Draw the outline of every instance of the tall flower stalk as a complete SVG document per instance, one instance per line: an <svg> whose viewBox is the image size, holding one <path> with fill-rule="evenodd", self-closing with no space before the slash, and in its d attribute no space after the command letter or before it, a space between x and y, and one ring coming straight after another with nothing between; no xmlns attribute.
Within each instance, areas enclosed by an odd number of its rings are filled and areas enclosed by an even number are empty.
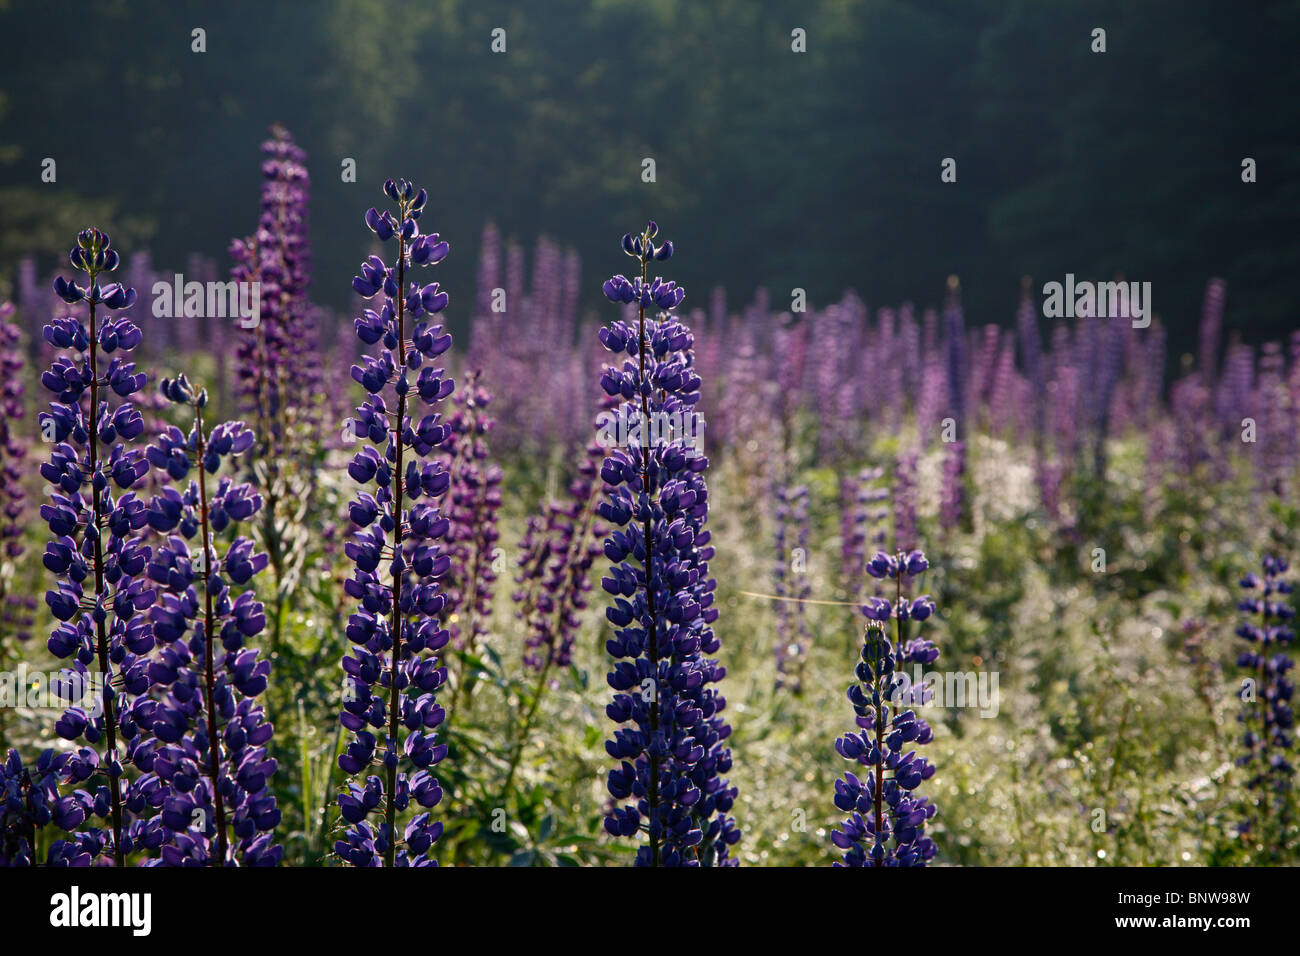
<svg viewBox="0 0 1300 956"><path fill-rule="evenodd" d="M1294 713L1291 703L1295 687L1287 675L1295 664L1286 650L1294 641L1294 607L1285 601L1294 586L1284 578L1290 567L1284 558L1266 556L1262 563L1262 575L1249 574L1239 582L1246 594L1237 606L1244 618L1235 633L1249 645L1238 656L1237 664L1245 676L1240 696L1244 706L1238 718L1244 728L1241 740L1243 751L1236 764L1246 772L1245 787L1256 795L1253 807L1239 827L1240 832L1270 853L1283 857L1287 844L1294 839Z"/></svg>
<svg viewBox="0 0 1300 956"><path fill-rule="evenodd" d="M519 568L516 578L516 616L526 627L524 666L542 676L555 668L569 667L574 639L580 622L578 614L587 607L586 594L591 590L590 569L602 550L599 541L607 531L597 519L597 510L605 490L597 475L605 453L595 442L588 449L564 500L547 502L540 517L530 515L520 547Z"/></svg>
<svg viewBox="0 0 1300 956"><path fill-rule="evenodd" d="M255 234L231 244L235 264L231 275L237 282L260 283L260 310L257 322L242 332L237 350L237 371L240 412L251 420L257 444L245 467L265 500L256 529L259 542L268 554L274 581L271 622L271 647L280 645L285 607L299 581L308 546L305 522L315 483L309 475L320 445L321 359L308 293L311 277L311 253L308 229L309 178L305 153L279 125L261 148L264 155L260 213Z"/></svg>
<svg viewBox="0 0 1300 956"><path fill-rule="evenodd" d="M811 644L811 637L806 610L811 591L807 566L809 523L809 490L805 484L790 488L777 484L774 493L776 500L776 556L773 568L777 638L775 652L777 670L776 690L788 689L796 695L802 694L803 674ZM795 535L794 543L790 541L792 529Z"/></svg>
<svg viewBox="0 0 1300 956"><path fill-rule="evenodd" d="M509 793L549 679L555 671L569 666L582 611L588 607L587 596L592 587L589 571L602 550L599 542L606 530L597 519L597 509L605 489L597 477L603 454L601 447L593 442L568 489L566 500L547 502L543 517L530 516L520 545L519 570L515 580L519 588L514 594L517 618L526 628L524 667L537 675L526 710L520 722L501 793Z"/></svg>
<svg viewBox="0 0 1300 956"><path fill-rule="evenodd" d="M447 535L448 521L435 504L449 488L449 473L431 456L447 439L448 429L432 411L413 423L412 390L424 404L435 407L452 393L454 385L433 362L451 346L451 336L431 319L446 308L449 296L436 284L407 283L412 268L434 264L446 257L450 246L436 234L420 235L418 223L429 196L409 182L389 179L383 189L398 211L367 210L364 221L382 242L398 242L393 266L371 254L352 286L365 299L382 294L379 310L368 309L354 322L358 337L366 346L383 345L380 354L352 367L352 376L368 393L354 420L357 437L367 439L347 470L360 485L376 485L375 494L359 491L349 513L359 530L344 551L357 567L344 588L360 605L348 620L347 635L354 647L343 661L345 680L341 723L355 736L338 760L342 770L353 778L366 773L376 761L377 739L372 727L386 736L379 759L385 775L367 774L362 785L352 781L337 800L348 828L334 850L355 866L436 866L429 852L444 828L426 812L412 818L399 839L396 816L414 801L427 811L440 802L442 790L431 770L448 751L436 738L446 713L435 697L447 677L436 656L451 636L439 623L446 599L440 584L452 562L436 543ZM366 819L382 805L382 822L375 828ZM415 773L398 772L403 753ZM390 413L385 394L391 387L396 409Z"/></svg>
<svg viewBox="0 0 1300 956"><path fill-rule="evenodd" d="M151 756L136 749L143 739L138 722L131 718L130 698L148 691L146 656L154 644L144 612L154 601L154 593L141 576L151 552L135 538L145 521L143 504L128 491L149 469L140 452L126 446L144 430L142 416L127 399L145 386L145 376L116 353L128 353L141 343L141 332L129 321L110 314L130 307L136 301L136 291L117 283L100 284L100 277L117 269L121 259L105 233L93 228L80 232L69 260L86 277L85 285L59 277L54 280L55 293L69 305L86 302L88 322L68 316L56 318L43 330L46 342L73 355L57 357L40 381L56 398L41 416L42 432L54 440L51 456L41 469L42 477L56 489L40 511L52 534L44 556L45 567L59 578L45 599L58 624L47 645L56 658L72 660L71 669L84 683L95 665L102 684L102 707L71 706L56 725L60 736L102 746L102 755L84 748L67 767L72 776L84 779L95 768L106 776L102 802L111 826L107 838L115 865L122 866L133 847L123 789L124 758L150 765ZM128 493L114 499L112 485ZM109 393L123 401L110 408ZM101 357L111 357L106 368Z"/></svg>
<svg viewBox="0 0 1300 956"><path fill-rule="evenodd" d="M495 584L494 553L498 539L497 514L501 504L502 469L497 465L488 463L489 452L486 439L495 422L486 412L493 396L480 383L480 373L471 370L451 400L454 408L448 419L445 466L451 477L451 489L443 508L449 523L447 549L453 563L443 584L447 602L444 612L455 649L476 653L478 641L486 631Z"/></svg>
<svg viewBox="0 0 1300 956"><path fill-rule="evenodd" d="M19 643L29 640L35 599L15 592L14 584L18 570L16 563L25 551L23 537L28 517L28 496L26 488L29 441L22 435L22 421L24 417L24 371L26 364L21 347L21 333L18 325L9 321L16 310L11 303L0 303L0 670L8 670L7 652L11 649L6 639L12 637ZM4 712L0 709L0 736L4 730Z"/></svg>
<svg viewBox="0 0 1300 956"><path fill-rule="evenodd" d="M741 835L728 815L736 794L721 775L730 769L731 753L723 744L731 729L720 718L726 702L710 685L720 681L726 670L706 657L720 648L711 626L719 614L713 605L716 583L709 573L708 493L704 478L708 461L682 433L698 434L699 376L693 371L693 333L672 313L685 294L673 281L648 277L648 263L668 260L674 251L670 241L656 246L657 226L652 220L640 234L623 236L623 251L637 262L641 274L630 280L618 274L604 283L603 292L613 302L636 306L635 323L619 320L600 330L601 343L621 364L607 366L600 380L605 393L623 401L613 415L629 427L609 448L600 474L609 489L599 515L614 528L604 544L613 566L601 585L615 599L605 614L616 630L605 646L616 662L607 679L616 694L606 713L620 727L605 748L621 764L609 773L608 790L616 803L605 818L605 830L616 836L646 835L634 861L641 866L735 865L727 850Z"/></svg>
<svg viewBox="0 0 1300 956"><path fill-rule="evenodd" d="M855 669L856 682L847 689L859 730L840 736L835 745L838 754L867 768L862 778L849 771L835 784L835 807L850 814L830 836L834 845L844 852L839 866L923 866L936 855L935 843L924 834L924 824L937 810L928 798L916 796L915 789L934 774L934 766L908 746L928 744L934 737L930 726L911 708L925 705L933 694L924 683L912 683L902 671L907 664L923 666L936 660L939 653L931 641L905 638L905 622L926 620L935 610L929 595L908 599L903 592L904 581L927 570L929 562L920 551L876 554L866 568L871 577L894 581L894 600L871 597L862 609L868 620L860 660ZM892 640L885 631L891 618L895 626Z"/></svg>
<svg viewBox="0 0 1300 956"><path fill-rule="evenodd" d="M147 452L149 462L175 482L184 481L197 463L197 476L182 493L168 487L152 499L147 509L150 528L168 536L150 560L146 570L160 595L150 614L159 651L149 666L157 700L150 717L157 748L152 771L169 788L162 804L162 824L173 837L160 856L163 865L276 865L283 849L273 844L272 832L282 817L267 783L277 764L267 753L273 729L257 699L266 689L271 665L244 642L260 634L266 624L266 612L251 588L232 596L230 584L243 587L269 564L266 554L254 552L252 540L237 536L222 555L216 539L234 523L250 521L262 507L262 498L247 484L236 485L224 475L214 489L211 477L226 463L254 447L254 434L241 422L225 422L209 429L205 424L206 390L196 392L183 375L160 383L167 400L192 410L194 422L188 434L175 427L166 428ZM193 551L188 542L198 535Z"/></svg>

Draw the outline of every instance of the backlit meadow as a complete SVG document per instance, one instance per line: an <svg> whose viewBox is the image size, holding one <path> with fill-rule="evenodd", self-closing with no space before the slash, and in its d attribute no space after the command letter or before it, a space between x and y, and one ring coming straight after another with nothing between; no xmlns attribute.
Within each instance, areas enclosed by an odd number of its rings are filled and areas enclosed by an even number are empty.
<svg viewBox="0 0 1300 956"><path fill-rule="evenodd" d="M321 274L311 264L309 159L280 128L263 145L264 186L226 260L164 268L86 223L61 263L18 262L15 301L0 312L0 757L0 863L7 865L1077 865L1296 864L1298 857L1290 599L1300 444L1300 340L1245 344L1232 331L1232 289L1207 276L1201 314L1138 318L1085 304L1076 318L1047 318L1040 276L1007 315L968 315L956 276L932 303L865 304L852 290L829 304L675 284L676 262L707 266L709 250L674 246L671 222L635 222L593 263L544 238L526 249L487 223L479 236L440 235L437 190L394 177L356 210L354 275ZM436 266L451 255L477 261L476 288L446 288ZM351 285L357 296L346 316L314 304L313 289ZM1169 354L1168 322L1199 328L1195 354Z"/></svg>

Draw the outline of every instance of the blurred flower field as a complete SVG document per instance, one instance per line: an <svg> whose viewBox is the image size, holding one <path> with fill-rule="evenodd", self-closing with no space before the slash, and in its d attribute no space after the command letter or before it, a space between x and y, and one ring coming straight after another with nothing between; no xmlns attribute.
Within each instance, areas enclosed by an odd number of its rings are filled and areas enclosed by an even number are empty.
<svg viewBox="0 0 1300 956"><path fill-rule="evenodd" d="M671 255L705 257L708 251L655 245L655 223L623 240L645 284L617 276L599 312L581 305L623 258L589 264L545 238L528 252L489 224L481 237L437 237L436 199L401 181L385 187L397 213L358 213L355 315L338 316L312 303L311 290L349 278L312 274L307 157L278 129L266 145L261 220L232 247L235 283L261 282L262 311L254 328L234 316L157 317L150 291L172 279L144 251L122 250L121 292L87 290L80 300L27 260L19 266L16 302L1 315L0 749L14 752L3 775L3 860L123 864L627 865L634 860L822 867L842 859L845 813L863 811L885 790L892 825L875 802L881 859L913 863L933 840L931 866L1295 865L1298 856L1288 599L1300 461L1300 329L1287 343L1244 344L1231 330L1231 293L1209 279L1202 316L1162 316L1144 327L1123 315L1046 320L1031 284L1013 316L967 316L955 276L937 309L910 305L868 307L851 291L834 303L795 311L763 293L740 307L722 290L650 290ZM867 627L872 606L904 674L904 635L933 643L936 701L900 698L926 725L862 764L878 775L855 810L836 806L846 735L901 716L859 716L845 690L878 631ZM641 529L636 496L650 446L594 447L598 415L644 395L705 422L705 470L680 435L653 459L671 479ZM95 426L106 446L125 438L141 451L131 486L140 508L114 490L106 512L40 510L105 465L68 457L96 396L136 404ZM123 749L117 773L105 748L100 718L34 705L32 676L93 664L101 615ZM673 631L672 654L647 664L675 706L612 687L610 641L646 661L630 635L640 619ZM441 289L402 278L450 254L468 256L479 239L477 290ZM71 386L66 354L126 349L147 386L117 365ZM648 761L645 738L615 736L618 723L673 728L678 749ZM660 570L638 571L637 534L673 538ZM1168 355L1166 323L1199 324L1197 355ZM110 309L128 323L79 345L74 331ZM929 769L908 787L904 752L926 740ZM229 266L193 260L186 278L222 282ZM398 665L384 653L388 615L403 624ZM647 613L638 595L660 576L669 602ZM209 537L222 574L206 575L193 535ZM95 559L91 526L111 528L108 559ZM916 572L872 562L925 552ZM114 452L114 478L133 468L130 451ZM209 655L202 633L221 627L222 649ZM110 247L94 235L79 247L92 259ZM379 576L410 577L395 599Z"/></svg>

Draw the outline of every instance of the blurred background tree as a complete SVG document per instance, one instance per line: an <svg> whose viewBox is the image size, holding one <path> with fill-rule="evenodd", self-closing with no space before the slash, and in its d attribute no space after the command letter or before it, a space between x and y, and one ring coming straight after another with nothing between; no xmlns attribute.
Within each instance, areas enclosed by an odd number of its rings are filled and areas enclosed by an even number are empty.
<svg viewBox="0 0 1300 956"><path fill-rule="evenodd" d="M1228 321L1252 340L1280 334L1293 327L1300 260L1300 153L1293 91L1300 87L1300 0L1107 2L816 0L786 3L745 0L556 0L543 4L448 0L136 4L97 0L62 4L0 1L0 281L11 280L19 255L38 252L48 266L71 227L95 219L130 246L147 241L164 270L196 251L220 259L257 213L258 145L271 122L284 121L311 155L315 257L322 274L315 293L326 305L350 308L348 276L362 254L352 228L386 176L404 175L435 186L429 221L458 244L442 278L465 297L472 287L478 238L488 218L525 243L543 233L579 249L596 274L609 269L605 238L652 213L691 254L677 275L699 302L714 283L728 287L734 305L765 285L780 308L796 285L823 304L851 286L871 304L938 303L946 276L958 272L971 321L1008 322L1022 276L1148 279L1176 350L1191 340L1206 277L1229 280ZM91 126L110 130L113 149L83 147ZM957 159L957 184L939 182L942 158ZM1258 162L1258 183L1241 183L1241 159ZM57 184L39 180L44 157L57 160ZM1107 52L1089 50L1094 27L1107 30ZM357 161L357 183L340 181L343 158ZM657 182L641 182L642 159L655 159ZM790 50L794 28L806 30L807 53ZM506 53L489 48L497 27L506 30ZM190 49L195 28L205 30L206 53Z"/></svg>

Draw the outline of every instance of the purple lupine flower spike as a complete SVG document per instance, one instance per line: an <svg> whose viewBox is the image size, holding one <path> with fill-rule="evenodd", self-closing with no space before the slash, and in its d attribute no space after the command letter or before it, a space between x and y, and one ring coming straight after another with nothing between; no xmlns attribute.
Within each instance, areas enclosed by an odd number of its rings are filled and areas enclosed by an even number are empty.
<svg viewBox="0 0 1300 956"><path fill-rule="evenodd" d="M263 505L261 494L223 474L214 488L212 477L254 446L254 434L241 422L226 422L207 429L203 418L208 396L182 376L162 380L160 390L168 401L191 408L195 419L188 435L172 426L147 450L148 462L185 490L166 487L146 506L148 526L165 536L145 568L160 597L149 611L159 652L148 667L158 700L147 717L157 744L152 770L166 788L160 821L171 837L157 862L171 866L277 865L283 853L272 837L281 815L268 784L277 762L267 754L273 729L258 698L266 688L271 664L245 643L262 632L268 617L248 584L269 562L247 537L236 537L222 556L217 539L231 525L253 519Z"/></svg>
<svg viewBox="0 0 1300 956"><path fill-rule="evenodd" d="M40 379L55 398L40 419L42 433L52 439L51 453L40 474L55 489L40 511L52 534L43 563L58 581L45 600L58 622L47 643L53 656L70 661L63 678L67 687L89 692L92 702L84 707L85 694L68 693L72 705L55 727L61 738L88 742L61 767L67 781L82 782L97 774L104 775L94 794L95 815L108 821L107 831L91 828L74 836L81 850L94 858L106 847L119 867L134 850L155 847L163 838L154 821L143 817L159 784L150 776L153 756L137 716L148 704L148 656L154 642L146 615L156 596L142 574L151 550L137 539L145 523L144 507L131 490L149 469L141 453L129 445L145 428L141 417L128 399L145 385L145 376L123 357L141 342L140 332L129 320L111 315L135 304L135 289L99 280L117 268L121 259L105 232L92 228L81 231L68 258L85 280L55 278L54 291L68 305L85 305L87 322L70 315L53 319L44 329L45 342L61 353ZM146 775L134 780L127 777L128 764Z"/></svg>
<svg viewBox="0 0 1300 956"><path fill-rule="evenodd" d="M1239 583L1245 593L1237 606L1243 618L1235 633L1249 645L1238 655L1237 664L1244 674L1240 697L1244 704L1238 718L1243 727L1241 742L1243 751L1235 763L1246 772L1245 787L1255 795L1255 802L1239 825L1239 832L1262 850L1267 857L1255 862L1285 862L1285 852L1293 809L1295 724L1292 700L1295 688L1287 673L1295 666L1287 650L1294 642L1295 609L1287 600L1294 587L1286 578L1290 566L1286 559L1269 555L1262 560L1262 574L1247 574Z"/></svg>
<svg viewBox="0 0 1300 956"><path fill-rule="evenodd" d="M28 443L22 436L21 423L24 416L24 358L21 347L21 333L18 325L10 321L16 311L11 303L0 303L0 565L14 561L24 553L22 538L26 524L27 498L25 479L27 473ZM20 643L30 639L31 616L28 600L10 591L10 583L0 574L0 634L14 636Z"/></svg>
<svg viewBox="0 0 1300 956"><path fill-rule="evenodd" d="M925 684L912 684L902 675L905 665L925 666L938 658L938 650L928 639L904 639L904 621L924 621L935 612L929 595L908 599L903 593L904 582L928 569L928 561L920 551L892 553L878 552L866 567L873 578L894 582L894 600L871 598L863 608L867 621L862 651L848 695L855 711L858 730L841 736L835 743L838 754L867 768L863 778L849 771L835 785L834 805L849 815L831 835L832 843L844 853L837 866L925 866L936 854L935 844L924 832L924 824L936 813L935 805L915 792L918 786L934 774L935 767L913 749L934 739L930 725L914 711L928 702L933 694ZM885 630L891 617L896 625L892 641Z"/></svg>
<svg viewBox="0 0 1300 956"><path fill-rule="evenodd" d="M587 607L587 594L592 588L589 572L597 556L604 551L599 542L606 530L595 514L605 489L598 475L604 455L599 445L591 444L564 501L547 502L543 517L530 516L520 547L519 570L516 576L516 614L527 629L524 666L542 675L570 665L573 644L580 622L579 614Z"/></svg>
<svg viewBox="0 0 1300 956"><path fill-rule="evenodd" d="M322 423L322 365L318 332L308 294L311 280L311 252L308 210L310 183L305 154L285 128L275 125L261 150L264 155L260 213L255 234L231 244L235 264L231 275L238 283L259 283L259 307L256 321L241 318L236 353L238 410L251 424L257 443L256 453L246 460L247 477L259 488L265 501L255 530L270 559L273 579L270 646L279 647L283 607L288 598L286 583L299 577L307 555L307 538L301 531L301 517L310 505L316 483L312 474Z"/></svg>
<svg viewBox="0 0 1300 956"><path fill-rule="evenodd" d="M788 490L778 485L775 493L777 526L774 577L777 597L790 600L776 600L777 639L776 643L777 689L787 688L796 695L801 694L803 671L811 644L811 637L806 610L811 588L806 566L809 534L809 492L807 486L801 485ZM794 542L789 541L791 528L796 536Z"/></svg>
<svg viewBox="0 0 1300 956"><path fill-rule="evenodd" d="M887 545L889 534L887 524L891 515L884 501L889 497L887 489L881 484L884 477L884 468L862 469L855 477L842 479L840 487L841 509L841 576L846 594L852 599L860 597L869 545L873 551Z"/></svg>
<svg viewBox="0 0 1300 956"><path fill-rule="evenodd" d="M917 511L917 473L919 453L915 450L900 454L896 462L893 499L894 511L894 546L901 549L909 549L915 547L918 542Z"/></svg>
<svg viewBox="0 0 1300 956"><path fill-rule="evenodd" d="M352 651L341 662L345 673L342 725L355 736L337 762L353 780L337 800L348 829L334 851L353 866L436 866L431 850L444 828L429 813L443 794L433 769L448 751L436 734L446 715L435 694L447 679L436 655L451 638L440 622L447 601L441 583L452 563L437 542L446 538L449 523L436 504L447 492L451 476L432 456L447 440L449 429L432 410L415 421L415 399L434 409L453 392L453 383L434 362L451 346L451 337L436 320L449 301L437 282L421 285L408 279L413 267L438 263L449 253L449 244L437 234L421 234L418 225L429 195L405 180L387 180L383 189L397 211L369 209L364 220L381 241L397 243L392 266L375 254L366 258L352 288L377 305L355 321L357 336L366 345L382 348L352 368L352 376L368 393L353 422L361 445L348 470L359 485L374 486L374 493L359 491L349 514L359 529L344 550L357 568L344 589L359 603L346 628ZM415 800L416 814L399 834L397 815ZM368 821L371 813L383 814L377 826ZM381 763L384 776L369 771Z"/></svg>
<svg viewBox="0 0 1300 956"><path fill-rule="evenodd" d="M720 648L712 626L718 615L708 563L714 553L707 527L708 491L703 477L709 463L687 436L698 436L700 379L694 370L693 333L672 313L686 294L675 282L648 276L649 262L666 260L673 251L670 243L655 244L658 228L652 221L640 234L623 236L623 249L640 267L631 279L616 274L602 288L612 302L635 306L636 322L617 320L600 330L599 339L614 358L600 379L606 394L622 403L602 415L601 436L608 450L600 475L609 488L599 514L613 527L604 548L613 565L601 585L614 598L605 615L616 630L605 646L616 662L607 679L616 693L606 713L619 727L605 749L620 764L608 774L608 789L615 802L604 821L606 831L616 836L647 835L634 860L638 866L735 865L727 850L741 837L729 813L737 793L721 776L731 768L731 753L723 744L731 729L720 717L726 702L713 688L726 670L708 657Z"/></svg>
<svg viewBox="0 0 1300 956"><path fill-rule="evenodd" d="M501 504L502 469L497 464L489 464L486 437L495 423L486 413L493 396L479 382L479 374L472 370L452 397L453 410L446 423L449 430L443 463L453 482L443 511L449 524L446 540L452 566L443 582L446 604L443 612L455 648L475 652L477 643L486 630L496 578L494 554L498 540L497 513Z"/></svg>
<svg viewBox="0 0 1300 956"><path fill-rule="evenodd" d="M956 441L945 444L940 499L940 524L945 532L953 532L959 529L965 513L966 488L966 447L964 441Z"/></svg>

